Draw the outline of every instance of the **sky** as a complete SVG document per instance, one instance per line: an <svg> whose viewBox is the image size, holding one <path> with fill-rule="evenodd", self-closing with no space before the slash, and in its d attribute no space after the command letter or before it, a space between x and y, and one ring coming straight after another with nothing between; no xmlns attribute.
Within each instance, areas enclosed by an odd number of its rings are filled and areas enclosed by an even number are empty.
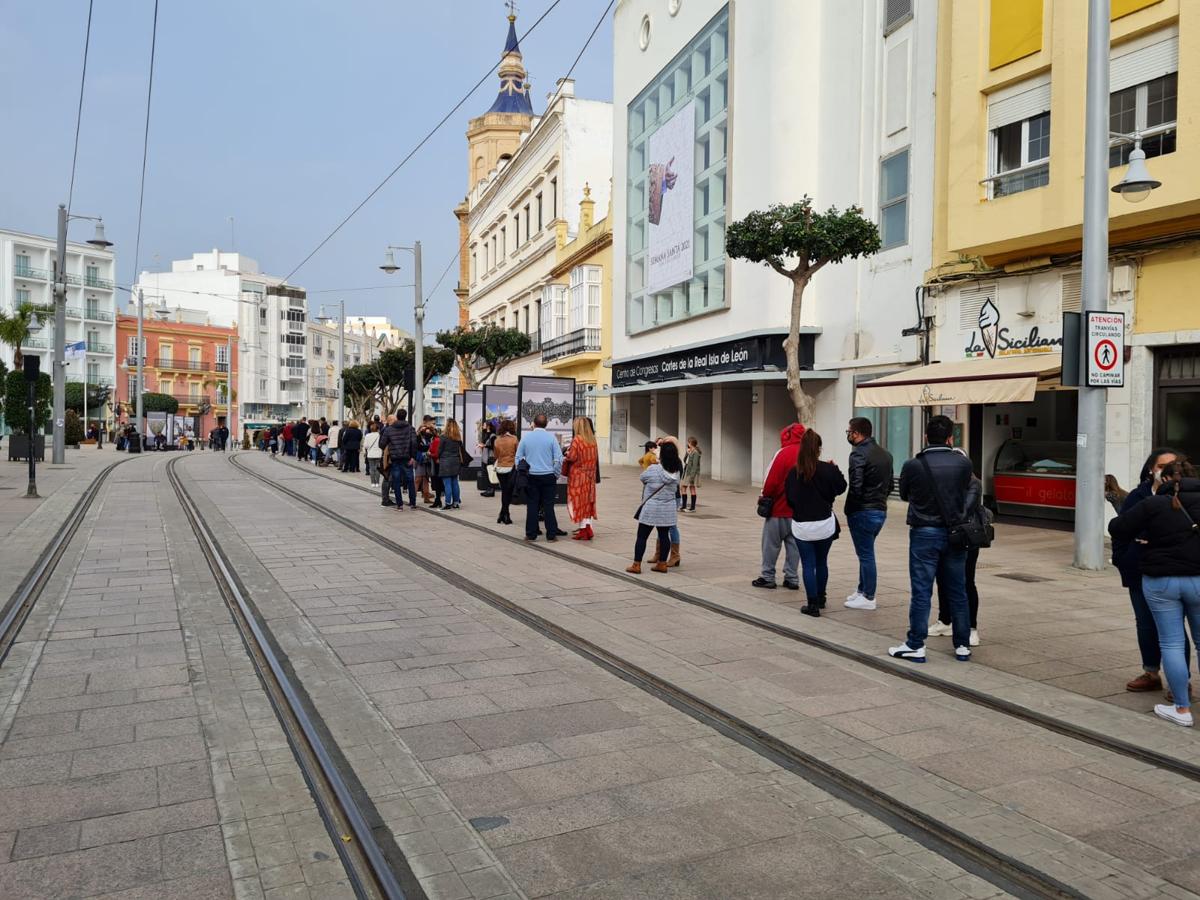
<svg viewBox="0 0 1200 900"><path fill-rule="evenodd" d="M160 0L141 245L135 270L138 197L154 0L97 0L94 5L72 212L102 216L117 256L118 284L132 285L138 270L168 270L171 261L215 248L236 250L258 261L262 272L282 277L292 271L499 59L508 27L503 0L206 0L202 3ZM386 244L422 243L427 333L456 325L456 264L432 291L457 251L457 223L451 211L467 194L466 122L489 108L500 84L494 74L357 215L289 280L308 290L312 315L344 298L347 315L380 315L411 331L413 302L411 254L396 254L402 270L391 277L378 270ZM0 227L53 236L57 205L67 201L88 7L88 0L43 0L8 5L0 33L0 108L7 138L0 142ZM522 44L537 113L577 55L608 0L563 0ZM577 96L612 100L612 26L610 13L574 72ZM526 31L554 0L526 0L518 5L518 33ZM76 221L69 228L72 241L91 237L92 224Z"/></svg>

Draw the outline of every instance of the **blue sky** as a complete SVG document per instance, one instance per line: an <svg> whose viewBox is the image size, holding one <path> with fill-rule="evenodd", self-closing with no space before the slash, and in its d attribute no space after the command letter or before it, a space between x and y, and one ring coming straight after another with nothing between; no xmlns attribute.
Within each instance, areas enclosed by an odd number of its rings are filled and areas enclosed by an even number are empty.
<svg viewBox="0 0 1200 900"><path fill-rule="evenodd" d="M256 259L268 274L287 275L499 58L507 27L503 0L340 0L207 0L201 3L161 0L140 269L164 268L196 251L231 248L230 215L235 219L236 249ZM8 6L0 33L0 102L7 137L0 144L0 227L52 235L57 203L66 202L88 0L45 0ZM499 82L493 76L371 202L291 280L311 291L372 287L343 293L348 314L388 315L404 328L412 325L411 256L400 253L403 271L389 277L377 270L385 245L423 241L425 290L429 292L456 251L456 222L451 211L466 193L465 124L490 106ZM134 247L153 0L97 0L94 11L73 211L103 216L118 255L118 281L128 286L134 279ZM537 111L578 52L608 0L563 0L523 44ZM612 99L611 15L576 68L577 94L590 99ZM455 321L455 267L431 298L426 328L450 327ZM518 31L526 30L553 0L528 0L519 5ZM334 292L310 295L311 311L340 297ZM72 240L90 237L89 223L72 223Z"/></svg>

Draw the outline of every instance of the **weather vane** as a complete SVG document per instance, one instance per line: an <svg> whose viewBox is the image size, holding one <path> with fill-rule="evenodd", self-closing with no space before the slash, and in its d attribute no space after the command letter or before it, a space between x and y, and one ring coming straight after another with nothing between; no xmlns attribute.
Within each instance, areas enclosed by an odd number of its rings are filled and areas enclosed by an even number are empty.
<svg viewBox="0 0 1200 900"><path fill-rule="evenodd" d="M516 0L506 0L506 5L509 10L509 14L510 18L515 19L517 15L517 5Z"/></svg>

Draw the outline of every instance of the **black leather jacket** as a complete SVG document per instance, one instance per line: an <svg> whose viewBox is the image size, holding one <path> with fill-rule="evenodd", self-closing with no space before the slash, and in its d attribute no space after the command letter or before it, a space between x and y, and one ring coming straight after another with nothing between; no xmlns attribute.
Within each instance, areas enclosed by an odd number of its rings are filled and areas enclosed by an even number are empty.
<svg viewBox="0 0 1200 900"><path fill-rule="evenodd" d="M868 438L853 447L849 461L849 488L844 510L847 515L863 510L887 510L887 501L892 489L893 477L893 457L872 438Z"/></svg>
<svg viewBox="0 0 1200 900"><path fill-rule="evenodd" d="M900 498L910 503L906 523L913 527L947 527L933 490L938 492L949 516L958 518L953 524L959 524L975 511L980 501L980 484L973 476L971 463L966 457L946 446L931 446L903 465L900 480ZM928 464L935 481L931 484L921 460L922 456Z"/></svg>

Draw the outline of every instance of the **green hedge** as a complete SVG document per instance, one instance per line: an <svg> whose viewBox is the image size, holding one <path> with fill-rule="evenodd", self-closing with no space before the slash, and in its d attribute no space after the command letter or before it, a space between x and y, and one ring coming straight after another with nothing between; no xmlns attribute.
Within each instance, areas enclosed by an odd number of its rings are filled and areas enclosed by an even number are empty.
<svg viewBox="0 0 1200 900"><path fill-rule="evenodd" d="M6 423L14 432L29 433L28 388L22 371L8 373L5 382L4 411ZM51 416L52 402L52 383L48 373L40 373L36 383L35 400L35 420L37 425L45 428Z"/></svg>

